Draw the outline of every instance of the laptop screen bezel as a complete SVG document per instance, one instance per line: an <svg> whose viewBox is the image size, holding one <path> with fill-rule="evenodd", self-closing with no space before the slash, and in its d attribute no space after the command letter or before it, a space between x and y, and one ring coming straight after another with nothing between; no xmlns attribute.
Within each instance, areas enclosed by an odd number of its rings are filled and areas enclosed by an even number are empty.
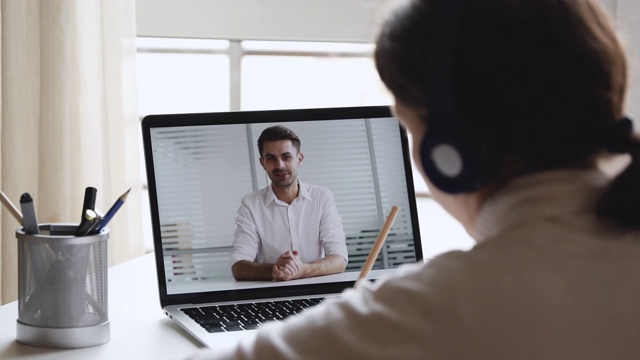
<svg viewBox="0 0 640 360"><path fill-rule="evenodd" d="M246 111L146 115L142 120L142 129L144 153L148 185L149 199L157 277L161 307L172 305L227 301L301 296L336 293L353 286L354 281L345 281L317 284L287 285L265 288L233 290L221 290L206 292L169 294L166 282L158 206L158 202L151 136L151 129L167 127L196 126L219 124L237 124L270 123L275 121L279 123L308 121L389 118L393 117L388 106L368 106L362 107L321 108L307 109ZM418 219L412 168L407 135L405 129L398 124L404 163L406 185L408 196L414 241L416 261L422 261L423 257Z"/></svg>

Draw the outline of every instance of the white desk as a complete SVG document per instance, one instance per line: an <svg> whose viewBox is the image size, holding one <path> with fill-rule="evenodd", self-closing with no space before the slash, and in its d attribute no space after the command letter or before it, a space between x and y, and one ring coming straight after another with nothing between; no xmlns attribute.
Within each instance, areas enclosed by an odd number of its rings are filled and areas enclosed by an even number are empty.
<svg viewBox="0 0 640 360"><path fill-rule="evenodd" d="M119 360L132 359L182 359L198 349L200 344L163 314L159 304L157 282L153 254L148 254L109 269L109 296L110 342L103 345L79 349L68 350L37 348L16 343L16 322L18 315L18 303L13 302L0 307L0 359L115 359ZM418 207L424 256L429 258L445 251L458 248L468 248L473 244L460 225L442 211L438 205L427 199L418 199Z"/></svg>
<svg viewBox="0 0 640 360"><path fill-rule="evenodd" d="M16 342L16 322L18 315L18 301L0 307L0 359L111 359L182 359L199 348L201 345L164 315L159 304L157 283L153 255L152 253L109 268L109 300L110 342L92 347L77 349L50 349L27 346Z"/></svg>

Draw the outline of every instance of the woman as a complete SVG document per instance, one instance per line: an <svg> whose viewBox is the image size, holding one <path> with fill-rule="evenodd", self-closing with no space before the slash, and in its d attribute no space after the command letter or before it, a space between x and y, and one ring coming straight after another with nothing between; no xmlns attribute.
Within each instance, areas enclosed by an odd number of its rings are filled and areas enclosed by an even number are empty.
<svg viewBox="0 0 640 360"><path fill-rule="evenodd" d="M640 358L640 285L640 143L632 137L631 121L623 117L627 75L624 53L608 21L595 0L413 0L396 10L379 33L375 57L380 76L395 97L395 112L412 136L414 157L436 199L479 242L472 250L446 253L423 265L405 266L394 276L345 292L341 300L328 302L281 326L265 326L256 338L226 352L216 349L201 356L240 358L364 358L368 359L431 358L444 359L467 358L510 359L518 358L597 359ZM597 167L608 153L631 154L632 162L613 180Z"/></svg>

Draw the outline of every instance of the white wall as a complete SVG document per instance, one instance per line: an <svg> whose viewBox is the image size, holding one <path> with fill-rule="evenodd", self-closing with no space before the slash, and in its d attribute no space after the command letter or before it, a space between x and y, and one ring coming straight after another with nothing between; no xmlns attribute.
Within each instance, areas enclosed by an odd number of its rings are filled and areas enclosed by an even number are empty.
<svg viewBox="0 0 640 360"><path fill-rule="evenodd" d="M394 0L136 0L138 35L145 36L237 39L272 40L331 41L344 42L371 42L385 11Z"/></svg>
<svg viewBox="0 0 640 360"><path fill-rule="evenodd" d="M329 41L340 42L371 42L382 19L396 0L136 0L137 28L138 36L271 40ZM630 62L630 86L626 112L635 117L636 126L640 129L640 80L639 74L640 34L636 29L640 19L640 0L599 0L615 22L617 30L626 45Z"/></svg>
<svg viewBox="0 0 640 360"><path fill-rule="evenodd" d="M630 68L630 85L626 105L627 113L631 115L634 119L636 131L640 131L640 63L639 59L640 53L640 33L637 26L640 25L640 1L634 0L609 0L607 1L615 3L615 10L616 28L624 44L627 51Z"/></svg>

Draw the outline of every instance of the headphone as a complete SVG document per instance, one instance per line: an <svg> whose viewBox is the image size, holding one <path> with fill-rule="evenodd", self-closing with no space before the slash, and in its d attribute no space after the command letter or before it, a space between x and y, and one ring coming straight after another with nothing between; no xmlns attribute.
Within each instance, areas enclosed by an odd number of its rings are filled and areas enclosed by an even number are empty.
<svg viewBox="0 0 640 360"><path fill-rule="evenodd" d="M503 157L492 137L478 128L471 114L464 112L459 93L460 82L454 70L460 61L456 41L466 0L437 0L432 3L430 11L431 17L427 22L429 38L426 72L426 88L427 132L421 143L421 157L424 170L430 181L442 191L453 194L475 191L495 179L502 165Z"/></svg>

